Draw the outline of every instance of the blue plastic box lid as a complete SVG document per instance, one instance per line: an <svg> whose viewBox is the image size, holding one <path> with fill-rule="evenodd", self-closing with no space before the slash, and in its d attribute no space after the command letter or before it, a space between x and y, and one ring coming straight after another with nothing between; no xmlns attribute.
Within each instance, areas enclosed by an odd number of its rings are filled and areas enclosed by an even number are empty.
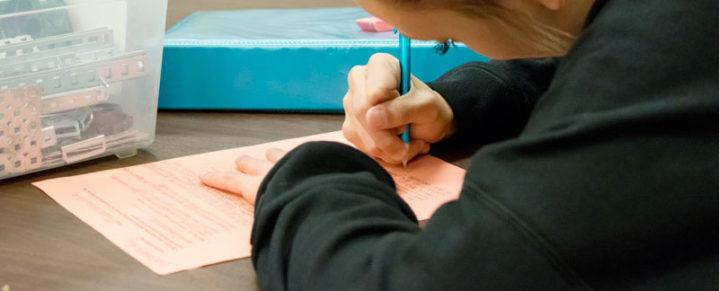
<svg viewBox="0 0 719 291"><path fill-rule="evenodd" d="M179 23L166 34L160 100L160 109L201 109L269 111L307 111L340 112L342 108L342 99L347 89L346 75L354 65L365 64L371 55L378 52L398 53L397 36L391 32L377 33L362 32L355 24L356 19L369 16L363 10L356 8L326 8L322 9L294 9L197 12ZM426 81L431 81L455 66L472 61L487 61L461 44L444 55L437 55L434 42L414 42L413 47L413 74Z"/></svg>

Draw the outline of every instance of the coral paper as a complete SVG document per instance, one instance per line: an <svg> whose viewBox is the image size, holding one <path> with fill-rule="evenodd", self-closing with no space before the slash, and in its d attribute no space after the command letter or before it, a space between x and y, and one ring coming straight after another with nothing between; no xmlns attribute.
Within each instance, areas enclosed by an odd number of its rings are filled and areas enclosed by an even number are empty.
<svg viewBox="0 0 719 291"><path fill-rule="evenodd" d="M250 238L254 208L240 197L204 186L199 179L200 175L210 170L225 170L234 169L234 159L241 155L263 157L266 150L273 147L289 150L307 141L335 141L349 144L339 132L324 134L174 159L78 176L43 181L33 183L61 205L153 271L162 275L249 256L251 251ZM428 219L439 206L458 197L464 176L464 170L431 156L426 156L413 161L406 169L401 167L386 167L395 179L400 194L409 204L420 220Z"/></svg>

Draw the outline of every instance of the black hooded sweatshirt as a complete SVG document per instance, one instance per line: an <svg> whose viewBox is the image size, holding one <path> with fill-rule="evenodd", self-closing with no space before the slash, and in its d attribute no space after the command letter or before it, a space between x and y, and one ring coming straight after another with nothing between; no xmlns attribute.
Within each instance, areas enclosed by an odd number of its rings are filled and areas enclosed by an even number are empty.
<svg viewBox="0 0 719 291"><path fill-rule="evenodd" d="M471 161L459 200L442 206L421 229L413 213L397 194L391 177L376 162L360 152L340 144L322 142L303 145L286 156L269 174L260 189L253 233L253 261L261 288L268 290L556 290L579 289L616 290L719 290L719 0L602 0L596 1L584 30L571 51L561 59L499 61L467 64L450 72L430 85L451 104L457 123L457 133L442 146L478 149Z"/></svg>

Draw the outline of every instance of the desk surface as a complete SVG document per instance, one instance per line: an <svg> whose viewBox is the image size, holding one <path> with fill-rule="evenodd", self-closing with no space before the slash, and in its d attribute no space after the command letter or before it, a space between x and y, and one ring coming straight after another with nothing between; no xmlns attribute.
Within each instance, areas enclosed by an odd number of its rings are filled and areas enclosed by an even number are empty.
<svg viewBox="0 0 719 291"><path fill-rule="evenodd" d="M254 271L249 259L238 260L165 276L156 275L30 184L35 181L128 166L189 155L338 130L344 117L335 115L278 115L266 114L161 112L158 118L157 138L155 144L135 157L122 160L111 157L64 168L0 182L0 288L7 284L13 290L241 290L257 290ZM456 159L459 166L466 166L467 159Z"/></svg>

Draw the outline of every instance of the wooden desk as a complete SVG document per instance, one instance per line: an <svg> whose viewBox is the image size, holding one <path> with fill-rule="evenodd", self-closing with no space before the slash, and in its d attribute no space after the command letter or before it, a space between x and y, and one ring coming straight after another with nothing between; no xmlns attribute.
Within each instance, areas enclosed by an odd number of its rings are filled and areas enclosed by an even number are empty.
<svg viewBox="0 0 719 291"><path fill-rule="evenodd" d="M181 112L161 112L158 119L157 138L155 144L135 157L121 160L112 157L5 181L0 183L0 288L6 284L13 290L207 290L257 290L254 271L249 259L238 260L165 276L157 275L124 252L30 184L35 181L122 167L195 154L338 130L342 127L343 115L290 115ZM442 158L455 159L458 165L466 167L467 159L446 156Z"/></svg>
<svg viewBox="0 0 719 291"><path fill-rule="evenodd" d="M156 143L133 158L121 160L112 157L6 181L0 183L0 288L6 284L13 290L256 290L255 274L250 261L245 259L166 276L158 276L124 252L40 191L32 186L31 182L57 177L80 174L207 152L338 130L344 117L335 115L267 115L259 114L163 112L159 114Z"/></svg>

